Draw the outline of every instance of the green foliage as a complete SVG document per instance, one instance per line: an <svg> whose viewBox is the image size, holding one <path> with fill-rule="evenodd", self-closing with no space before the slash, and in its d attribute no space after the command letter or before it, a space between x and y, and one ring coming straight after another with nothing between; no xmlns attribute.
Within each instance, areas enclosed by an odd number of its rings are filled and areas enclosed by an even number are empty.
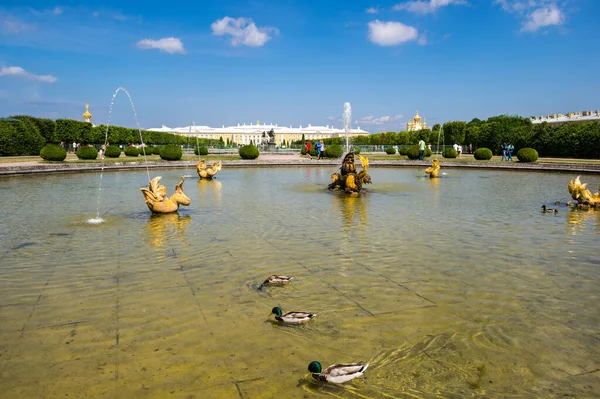
<svg viewBox="0 0 600 399"><path fill-rule="evenodd" d="M360 148L356 146L352 146L351 148L350 146L350 151L351 151L356 155L360 154L361 150Z"/></svg>
<svg viewBox="0 0 600 399"><path fill-rule="evenodd" d="M124 151L123 151L126 156L136 157L139 156L140 152L139 151L135 146L129 146L125 147Z"/></svg>
<svg viewBox="0 0 600 399"><path fill-rule="evenodd" d="M318 152L315 148L311 148L310 153L310 155L314 157L318 156Z"/></svg>
<svg viewBox="0 0 600 399"><path fill-rule="evenodd" d="M407 156L408 152L409 151L411 147L404 145L399 148L399 154L405 156Z"/></svg>
<svg viewBox="0 0 600 399"><path fill-rule="evenodd" d="M87 122L82 122L70 119L57 119L55 122L55 139L58 143L62 141L68 143L77 142L75 143L88 144L94 142L94 137L92 133L92 125Z"/></svg>
<svg viewBox="0 0 600 399"><path fill-rule="evenodd" d="M182 150L180 145L171 144L167 144L167 145L161 147L159 156L160 155L161 159L171 161L180 160L182 157Z"/></svg>
<svg viewBox="0 0 600 399"><path fill-rule="evenodd" d="M40 155L40 151L44 146L45 142L44 138L40 135L38 129L31 121L17 120L0 120L0 156Z"/></svg>
<svg viewBox="0 0 600 399"><path fill-rule="evenodd" d="M419 157L419 147L417 146L413 146L409 148L406 155L409 159L414 160L418 159Z"/></svg>
<svg viewBox="0 0 600 399"><path fill-rule="evenodd" d="M121 153L121 149L116 145L110 145L106 147L105 156L113 158L116 158L120 157Z"/></svg>
<svg viewBox="0 0 600 399"><path fill-rule="evenodd" d="M200 147L196 147L194 150L195 155L208 155L208 148L204 146L198 146Z"/></svg>
<svg viewBox="0 0 600 399"><path fill-rule="evenodd" d="M157 146L158 147L153 147L152 150L152 154L155 155L160 155L160 151L161 147ZM149 152L148 153L149 155Z"/></svg>
<svg viewBox="0 0 600 399"><path fill-rule="evenodd" d="M38 132L44 139L46 143L56 143L54 135L55 127L54 121L50 119L40 118L24 115L17 115L12 117L20 120L25 121L35 127Z"/></svg>
<svg viewBox="0 0 600 399"><path fill-rule="evenodd" d="M307 153L307 148L308 147L304 146L301 149L301 155L306 155Z"/></svg>
<svg viewBox="0 0 600 399"><path fill-rule="evenodd" d="M427 147L426 147L424 151L424 157L430 157L432 154L432 150Z"/></svg>
<svg viewBox="0 0 600 399"><path fill-rule="evenodd" d="M521 148L517 153L517 158L518 158L520 162L533 162L537 161L538 157L538 154L536 150L532 148Z"/></svg>
<svg viewBox="0 0 600 399"><path fill-rule="evenodd" d="M493 155L491 150L487 148L483 147L482 148L478 148L474 153L474 158L477 160L487 160L491 159Z"/></svg>
<svg viewBox="0 0 600 399"><path fill-rule="evenodd" d="M463 143L465 139L466 129L467 126L465 122L461 121L454 121L450 122L444 123L443 127L443 131L445 143L453 143L455 142L459 144Z"/></svg>
<svg viewBox="0 0 600 399"><path fill-rule="evenodd" d="M344 151L344 148L340 145L336 144L332 144L334 145L326 146L325 151L323 155L328 158L339 158L343 155Z"/></svg>
<svg viewBox="0 0 600 399"><path fill-rule="evenodd" d="M458 154L458 153L455 149L451 147L446 147L442 153L442 156L445 158L457 158Z"/></svg>
<svg viewBox="0 0 600 399"><path fill-rule="evenodd" d="M41 158L48 161L64 161L68 153L61 146L54 144L49 144L41 149L40 154Z"/></svg>
<svg viewBox="0 0 600 399"><path fill-rule="evenodd" d="M89 146L85 145L81 145L77 150L76 154L79 159L83 159L87 160L96 159L98 155L98 151L96 148Z"/></svg>
<svg viewBox="0 0 600 399"><path fill-rule="evenodd" d="M239 154L242 159L256 159L259 155L259 151L257 147L251 144L250 145L246 145L241 147L239 150Z"/></svg>
<svg viewBox="0 0 600 399"><path fill-rule="evenodd" d="M386 153L390 155L396 154L396 149L393 147L389 147L387 148L386 149Z"/></svg>

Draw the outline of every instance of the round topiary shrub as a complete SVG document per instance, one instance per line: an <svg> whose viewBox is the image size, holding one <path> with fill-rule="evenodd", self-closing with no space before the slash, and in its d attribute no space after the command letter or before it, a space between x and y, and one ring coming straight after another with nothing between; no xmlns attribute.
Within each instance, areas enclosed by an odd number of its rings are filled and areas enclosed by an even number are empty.
<svg viewBox="0 0 600 399"><path fill-rule="evenodd" d="M153 153L153 149L150 147L144 146L146 147L140 147L138 151L139 151L139 155L142 156L145 154L146 155L152 155Z"/></svg>
<svg viewBox="0 0 600 399"><path fill-rule="evenodd" d="M478 148L474 153L474 158L477 160L487 160L491 159L493 154L491 150L487 148Z"/></svg>
<svg viewBox="0 0 600 399"><path fill-rule="evenodd" d="M50 144L45 146L41 149L40 154L41 158L48 161L62 161L67 157L67 152L59 145L54 144Z"/></svg>
<svg viewBox="0 0 600 399"><path fill-rule="evenodd" d="M406 155L409 159L414 160L418 159L419 157L419 148L418 146L414 146L409 148Z"/></svg>
<svg viewBox="0 0 600 399"><path fill-rule="evenodd" d="M316 157L318 156L318 152L315 148L311 148L310 153L311 156Z"/></svg>
<svg viewBox="0 0 600 399"><path fill-rule="evenodd" d="M301 155L304 155L302 156L306 155L307 151L306 145L305 147L304 145L301 149Z"/></svg>
<svg viewBox="0 0 600 399"><path fill-rule="evenodd" d="M152 150L152 154L155 155L160 155L160 151L161 147L153 147ZM150 154L149 151L148 154Z"/></svg>
<svg viewBox="0 0 600 399"><path fill-rule="evenodd" d="M198 146L200 147L196 147L194 151L195 155L208 155L208 148L204 146Z"/></svg>
<svg viewBox="0 0 600 399"><path fill-rule="evenodd" d="M427 147L426 148L424 151L424 157L430 157L432 154L432 150Z"/></svg>
<svg viewBox="0 0 600 399"><path fill-rule="evenodd" d="M108 145L105 152L105 156L113 158L117 158L119 157L121 153L121 149L116 145Z"/></svg>
<svg viewBox="0 0 600 399"><path fill-rule="evenodd" d="M340 158L343 154L344 152L344 148L340 145L331 145L327 147L326 148L324 154L325 157L330 158Z"/></svg>
<svg viewBox="0 0 600 399"><path fill-rule="evenodd" d="M124 152L127 157L128 156L135 157L139 156L139 151L136 147L132 146L129 146L124 149Z"/></svg>
<svg viewBox="0 0 600 399"><path fill-rule="evenodd" d="M537 161L538 157L538 154L536 150L532 148L521 148L517 153L517 158L518 158L520 162L533 162Z"/></svg>
<svg viewBox="0 0 600 399"><path fill-rule="evenodd" d="M98 150L96 148L89 146L80 146L77 150L76 154L79 159L84 160L88 160L97 159L98 154Z"/></svg>
<svg viewBox="0 0 600 399"><path fill-rule="evenodd" d="M361 151L359 147L354 146L350 148L350 152L351 151L356 155L360 154Z"/></svg>
<svg viewBox="0 0 600 399"><path fill-rule="evenodd" d="M396 149L393 147L390 147L386 148L386 153L390 155L392 155L396 153Z"/></svg>
<svg viewBox="0 0 600 399"><path fill-rule="evenodd" d="M405 146L401 146L399 150L399 154L405 156L407 156L408 152L411 147Z"/></svg>
<svg viewBox="0 0 600 399"><path fill-rule="evenodd" d="M445 148L441 155L445 158L457 158L458 154L458 153L454 148L450 147L446 148Z"/></svg>
<svg viewBox="0 0 600 399"><path fill-rule="evenodd" d="M160 154L161 159L171 161L180 160L182 157L182 150L180 146L179 145L171 144L167 144L169 145L162 146L160 150Z"/></svg>
<svg viewBox="0 0 600 399"><path fill-rule="evenodd" d="M246 145L241 147L239 150L239 154L242 159L256 159L259 155L259 151L257 147L251 144L250 145Z"/></svg>

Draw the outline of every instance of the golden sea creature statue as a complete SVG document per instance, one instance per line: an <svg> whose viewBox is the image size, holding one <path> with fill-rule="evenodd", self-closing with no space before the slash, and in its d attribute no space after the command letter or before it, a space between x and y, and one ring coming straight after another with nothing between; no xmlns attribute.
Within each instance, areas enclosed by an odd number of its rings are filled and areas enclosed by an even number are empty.
<svg viewBox="0 0 600 399"><path fill-rule="evenodd" d="M349 193L359 193L362 189L363 184L371 184L371 177L367 172L369 164L368 159L360 155L357 155L361 163L363 170L356 174L356 167L354 159L354 152L349 152L344 158L340 169L340 173L333 173L331 176L332 183L327 187L331 190L335 189L338 190L343 190Z"/></svg>
<svg viewBox="0 0 600 399"><path fill-rule="evenodd" d="M577 206L581 208L592 207L596 208L600 208L600 194L598 193L592 194L588 188L587 190L587 183L582 184L580 180L580 176L577 176L575 180L570 180L568 187L569 192L573 199L577 201Z"/></svg>
<svg viewBox="0 0 600 399"><path fill-rule="evenodd" d="M429 174L430 178L433 178L438 177L439 172L440 168L440 164L439 160L435 159L433 159L432 164L432 166L426 169L425 172L425 173Z"/></svg>
<svg viewBox="0 0 600 399"><path fill-rule="evenodd" d="M204 160L200 160L196 166L199 177L205 179L212 179L222 168L222 163L219 161L214 162L210 168Z"/></svg>
<svg viewBox="0 0 600 399"><path fill-rule="evenodd" d="M148 188L140 188L144 195L145 201L150 210L155 213L165 213L176 212L180 205L189 206L191 201L190 198L185 195L182 188L185 179L183 176L180 183L176 185L175 193L169 198L166 195L167 190L165 186L158 183L161 178L159 175L150 181Z"/></svg>

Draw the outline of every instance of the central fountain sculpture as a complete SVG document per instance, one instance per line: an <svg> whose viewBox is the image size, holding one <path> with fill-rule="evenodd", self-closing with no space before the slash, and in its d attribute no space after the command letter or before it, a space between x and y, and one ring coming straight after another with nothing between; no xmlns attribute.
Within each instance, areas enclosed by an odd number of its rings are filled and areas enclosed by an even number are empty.
<svg viewBox="0 0 600 399"><path fill-rule="evenodd" d="M183 176L180 183L176 185L175 193L170 198L166 196L167 190L165 186L159 183L160 177L159 175L150 181L148 188L140 188L144 195L145 201L149 209L154 213L167 213L176 212L178 209L180 204L186 206L190 205L191 201L190 198L185 195L182 187L185 179Z"/></svg>
<svg viewBox="0 0 600 399"><path fill-rule="evenodd" d="M432 166L426 169L424 173L429 174L430 178L434 178L438 177L440 169L440 164L439 160L435 159L432 162Z"/></svg>
<svg viewBox="0 0 600 399"><path fill-rule="evenodd" d="M587 187L587 183L582 184L580 180L580 176L577 176L575 180L570 180L569 182L568 189L573 199L577 201L577 207L586 209L590 207L600 209L600 195L598 192L593 195Z"/></svg>
<svg viewBox="0 0 600 399"><path fill-rule="evenodd" d="M222 163L219 161L215 161L212 166L209 167L204 160L200 160L196 166L197 170L198 176L203 179L213 179L218 172L222 169Z"/></svg>
<svg viewBox="0 0 600 399"><path fill-rule="evenodd" d="M345 156L340 169L340 173L333 173L331 176L332 183L327 187L331 190L342 190L348 193L358 193L362 190L363 184L371 184L371 177L367 172L369 164L367 158L357 154L363 169L358 174L356 171L356 167L353 152L348 152Z"/></svg>

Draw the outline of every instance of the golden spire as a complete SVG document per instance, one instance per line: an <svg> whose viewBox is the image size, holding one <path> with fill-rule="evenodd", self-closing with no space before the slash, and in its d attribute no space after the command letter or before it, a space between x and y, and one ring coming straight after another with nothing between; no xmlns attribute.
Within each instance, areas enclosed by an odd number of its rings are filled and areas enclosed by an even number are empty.
<svg viewBox="0 0 600 399"><path fill-rule="evenodd" d="M90 122L92 115L89 111L89 104L85 104L86 108L86 110L84 114L82 115L86 121L86 122Z"/></svg>
<svg viewBox="0 0 600 399"><path fill-rule="evenodd" d="M418 110L417 108L416 114L414 118L415 121L420 121L421 117L419 115Z"/></svg>

